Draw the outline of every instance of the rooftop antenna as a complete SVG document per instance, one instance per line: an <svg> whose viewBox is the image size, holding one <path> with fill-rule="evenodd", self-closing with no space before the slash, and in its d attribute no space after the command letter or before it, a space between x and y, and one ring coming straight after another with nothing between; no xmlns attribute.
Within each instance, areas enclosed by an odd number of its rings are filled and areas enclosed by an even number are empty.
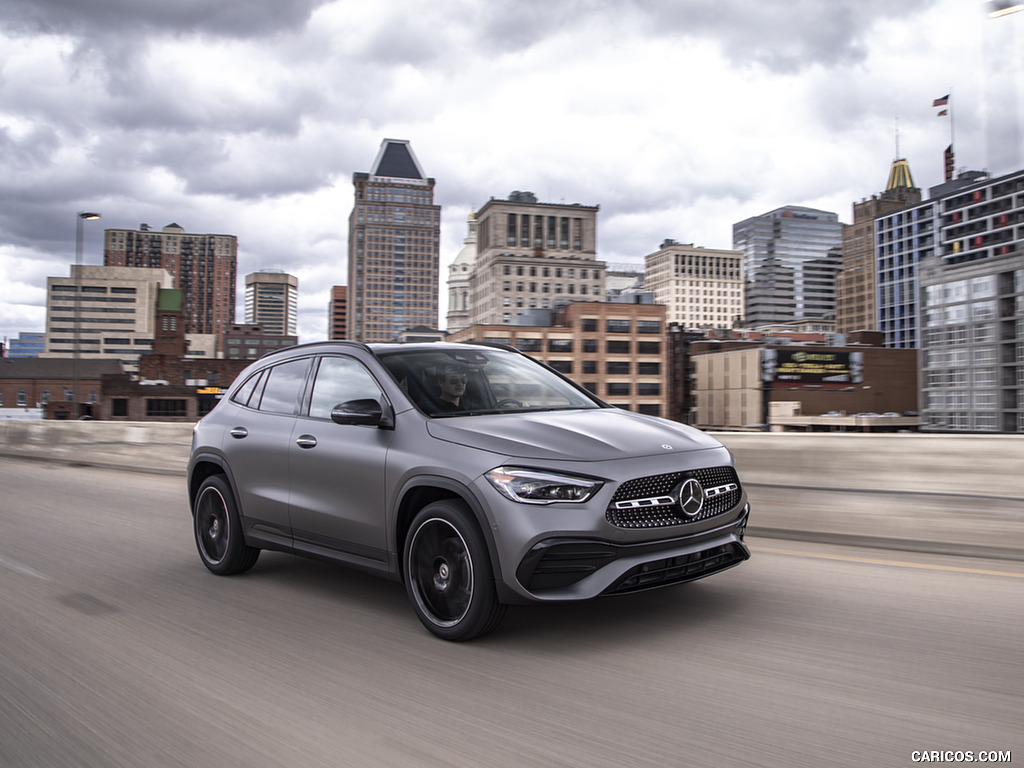
<svg viewBox="0 0 1024 768"><path fill-rule="evenodd" d="M895 118L895 159L900 159L899 134L899 120L898 115Z"/></svg>

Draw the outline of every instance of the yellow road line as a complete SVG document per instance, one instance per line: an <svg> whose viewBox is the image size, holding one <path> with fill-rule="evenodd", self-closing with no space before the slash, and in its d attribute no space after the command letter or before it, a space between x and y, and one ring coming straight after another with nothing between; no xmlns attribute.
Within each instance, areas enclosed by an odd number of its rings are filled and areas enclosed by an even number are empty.
<svg viewBox="0 0 1024 768"><path fill-rule="evenodd" d="M889 560L839 555L832 555L803 551L754 546L748 546L753 551L768 552L772 553L805 556L814 558L888 565L902 567L925 569L975 574L1024 578L1024 573L1019 573L967 568Z"/></svg>

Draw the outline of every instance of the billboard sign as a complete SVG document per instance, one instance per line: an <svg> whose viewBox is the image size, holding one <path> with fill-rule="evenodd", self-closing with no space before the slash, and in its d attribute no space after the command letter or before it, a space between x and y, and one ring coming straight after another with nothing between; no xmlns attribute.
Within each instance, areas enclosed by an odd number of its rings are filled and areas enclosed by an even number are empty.
<svg viewBox="0 0 1024 768"><path fill-rule="evenodd" d="M840 389L858 384L863 381L863 352L817 350L803 348L799 349L762 349L762 381L775 388L825 388Z"/></svg>

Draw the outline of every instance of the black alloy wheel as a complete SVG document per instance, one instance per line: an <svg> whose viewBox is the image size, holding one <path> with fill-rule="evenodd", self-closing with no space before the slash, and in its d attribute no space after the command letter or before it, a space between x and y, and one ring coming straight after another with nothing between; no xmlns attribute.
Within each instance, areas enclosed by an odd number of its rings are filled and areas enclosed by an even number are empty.
<svg viewBox="0 0 1024 768"><path fill-rule="evenodd" d="M441 500L428 505L415 516L405 543L403 560L406 588L415 611L426 628L442 639L457 641L468 640L493 631L504 614L505 606L498 602L487 548L476 521L463 503L456 500Z"/></svg>
<svg viewBox="0 0 1024 768"><path fill-rule="evenodd" d="M213 475L204 481L196 495L193 511L194 523L194 533L199 553L204 565L212 572L219 575L229 575L241 573L253 567L261 551L245 543L237 508L229 483L223 475Z"/></svg>

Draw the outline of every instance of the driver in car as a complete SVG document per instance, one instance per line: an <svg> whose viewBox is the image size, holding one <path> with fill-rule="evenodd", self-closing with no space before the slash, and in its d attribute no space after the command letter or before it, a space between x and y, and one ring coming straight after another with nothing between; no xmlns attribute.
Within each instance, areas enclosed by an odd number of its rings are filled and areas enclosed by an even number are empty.
<svg viewBox="0 0 1024 768"><path fill-rule="evenodd" d="M437 381L440 391L440 411L455 411L460 410L460 402L465 393L467 384L467 371L457 366L446 365L439 370L437 377Z"/></svg>

